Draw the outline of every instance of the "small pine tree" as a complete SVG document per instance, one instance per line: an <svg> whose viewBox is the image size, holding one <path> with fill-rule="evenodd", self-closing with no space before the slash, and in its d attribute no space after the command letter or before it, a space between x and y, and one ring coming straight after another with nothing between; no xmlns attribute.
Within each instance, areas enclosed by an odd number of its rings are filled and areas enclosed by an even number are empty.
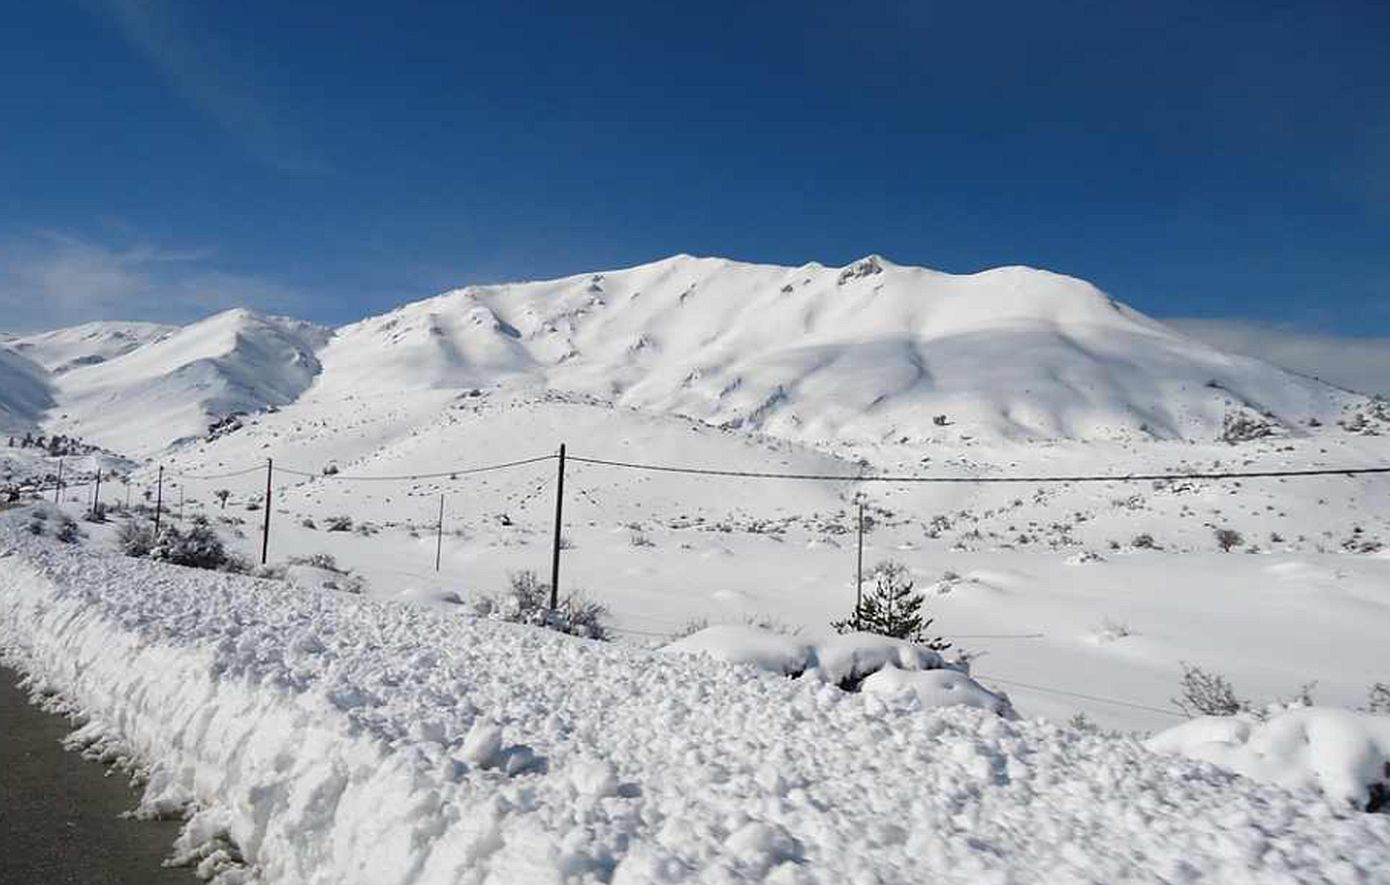
<svg viewBox="0 0 1390 885"><path fill-rule="evenodd" d="M940 637L928 635L927 631L935 619L924 617L923 608L925 601L923 594L914 592L914 582L903 564L892 560L878 563L869 574L874 584L871 592L865 596L849 618L831 625L839 633L863 631L924 644L936 651L945 651L952 643Z"/></svg>

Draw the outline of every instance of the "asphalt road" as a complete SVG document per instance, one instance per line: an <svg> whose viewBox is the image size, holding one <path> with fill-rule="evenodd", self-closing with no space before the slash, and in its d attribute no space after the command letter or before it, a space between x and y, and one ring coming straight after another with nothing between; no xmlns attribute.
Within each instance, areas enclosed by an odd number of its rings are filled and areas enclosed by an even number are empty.
<svg viewBox="0 0 1390 885"><path fill-rule="evenodd" d="M179 828L178 822L124 820L119 814L134 807L139 797L119 771L108 777L106 767L64 750L59 741L72 730L67 718L46 713L29 704L26 693L14 687L21 677L11 669L0 667L0 885L190 885L197 881L190 870L162 868Z"/></svg>

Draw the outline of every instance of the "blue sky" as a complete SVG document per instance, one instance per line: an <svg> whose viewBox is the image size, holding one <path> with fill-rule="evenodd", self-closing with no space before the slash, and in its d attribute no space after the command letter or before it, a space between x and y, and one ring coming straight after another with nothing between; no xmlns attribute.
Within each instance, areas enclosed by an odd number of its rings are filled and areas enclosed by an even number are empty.
<svg viewBox="0 0 1390 885"><path fill-rule="evenodd" d="M8 9L0 50L6 125L0 160L0 327L51 326L101 317L185 320L238 303L337 324L466 282L535 278L628 265L683 251L778 263L844 263L867 253L958 272L1020 262L1082 276L1143 311L1162 317L1222 318L1333 335L1390 336L1390 6L1382 2L946 3L461 4L457 3L176 3L165 0L56 0Z"/></svg>

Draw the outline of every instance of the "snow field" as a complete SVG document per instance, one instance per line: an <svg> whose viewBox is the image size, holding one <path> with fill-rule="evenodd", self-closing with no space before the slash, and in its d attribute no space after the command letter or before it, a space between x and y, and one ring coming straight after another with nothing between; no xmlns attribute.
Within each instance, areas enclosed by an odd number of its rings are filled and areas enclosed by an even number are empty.
<svg viewBox="0 0 1390 885"><path fill-rule="evenodd" d="M10 660L87 717L83 738L116 746L150 768L147 811L193 804L185 850L225 831L252 866L224 868L224 880L273 883L778 882L1385 882L1390 817L1352 813L1312 792L1260 785L1202 763L1153 754L1135 741L964 709L926 710L914 692L854 693L693 656L661 654L464 617L454 608L422 607L100 555L24 535L14 514L0 516L0 646Z"/></svg>

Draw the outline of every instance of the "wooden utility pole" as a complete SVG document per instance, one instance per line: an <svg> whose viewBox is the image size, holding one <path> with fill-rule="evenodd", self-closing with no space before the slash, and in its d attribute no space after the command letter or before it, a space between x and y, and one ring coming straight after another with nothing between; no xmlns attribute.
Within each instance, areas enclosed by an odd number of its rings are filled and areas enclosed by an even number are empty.
<svg viewBox="0 0 1390 885"><path fill-rule="evenodd" d="M57 504L60 502L60 496L62 485L63 467L64 463L61 457L59 461L54 493L54 503Z"/></svg>
<svg viewBox="0 0 1390 885"><path fill-rule="evenodd" d="M439 514L437 529L437 539L435 568L436 572L440 571L442 548L442 538L444 511L444 494L440 493Z"/></svg>
<svg viewBox="0 0 1390 885"><path fill-rule="evenodd" d="M559 449L557 483L552 565L552 574L550 598L550 608L553 612L558 609L558 595L561 549L561 536L566 450L566 446L562 443Z"/></svg>
<svg viewBox="0 0 1390 885"><path fill-rule="evenodd" d="M272 489L273 459L267 458L267 465L266 489L264 503L263 537L262 541L261 564L263 565L267 563Z"/></svg>
<svg viewBox="0 0 1390 885"><path fill-rule="evenodd" d="M158 467L157 484L156 508L154 529L156 537L158 537L161 519L162 501L162 485L163 469L162 464Z"/></svg>
<svg viewBox="0 0 1390 885"><path fill-rule="evenodd" d="M99 467L96 472L95 481L95 488L93 497L92 512L94 518L100 518L100 495L101 473Z"/></svg>
<svg viewBox="0 0 1390 885"><path fill-rule="evenodd" d="M864 502L862 496L858 499L858 533L857 556L856 587L856 602L854 619L855 629L861 630L861 620L863 574L864 517Z"/></svg>

